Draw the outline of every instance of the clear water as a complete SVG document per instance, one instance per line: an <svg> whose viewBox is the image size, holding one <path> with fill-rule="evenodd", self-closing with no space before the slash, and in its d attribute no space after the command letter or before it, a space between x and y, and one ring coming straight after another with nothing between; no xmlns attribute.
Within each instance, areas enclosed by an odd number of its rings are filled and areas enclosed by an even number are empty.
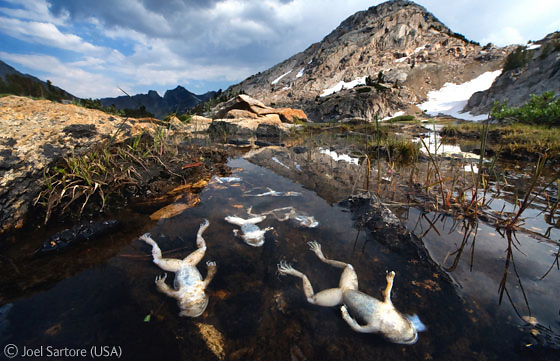
<svg viewBox="0 0 560 361"><path fill-rule="evenodd" d="M483 222L473 226L478 230L476 240L468 237L460 257L452 254L462 243L466 230L449 217L433 213L425 214L437 231L421 216L422 208L408 207L396 212L410 230L422 236L428 250L435 262L448 269L458 257L457 266L448 271L454 282L449 282L443 272L413 255L393 252L378 240L382 234L361 229L352 219L352 213L336 203L355 188L364 187L353 164L334 161L317 149L300 154L278 151L273 158L231 159L232 176L241 178L242 182L222 184L212 182L200 193L200 203L174 217L156 222L148 220L153 208L130 207L113 216L124 220L125 227L116 233L98 240L78 245L56 255L37 258L30 254L53 230L36 231L27 242L5 247L1 265L1 303L14 305L0 325L2 345L13 344L21 350L51 346L58 348L118 347L124 360L213 360L221 358L232 360L378 359L397 360L516 359L541 358L523 347L522 320L516 315L532 315L546 326L558 329L559 272L555 267L542 281L538 280L550 266L558 246L525 232L516 233L519 243L513 251L516 268L529 302L525 301L511 265L506 283L511 301L505 297L498 305L498 287L503 275L507 241ZM327 257L351 263L355 267L362 292L381 298L387 269L396 271L393 299L395 306L404 313L417 314L428 328L413 347L391 344L377 335L355 333L341 318L339 309L314 306L306 302L299 278L277 276L277 263L285 259L309 277L316 291L337 286L341 272L320 262L305 243L314 240L320 242ZM208 288L210 302L204 314L194 319L179 317L177 302L156 290L154 278L164 272L151 262L150 248L137 238L145 232L150 232L168 258L183 258L195 249L196 231L205 218L211 223L204 235L209 250L198 268L205 276L207 259L217 262L218 272ZM223 220L228 214L248 218L246 210L251 205L255 213L290 206L314 216L321 224L316 228L303 228L290 221L280 222L270 217L258 225L275 228L266 235L264 246L251 248L233 235L234 226ZM302 192L300 197L246 197L245 192L266 187L279 191ZM543 217L535 209L533 227L544 230ZM558 229L554 228L549 238L558 237Z"/></svg>

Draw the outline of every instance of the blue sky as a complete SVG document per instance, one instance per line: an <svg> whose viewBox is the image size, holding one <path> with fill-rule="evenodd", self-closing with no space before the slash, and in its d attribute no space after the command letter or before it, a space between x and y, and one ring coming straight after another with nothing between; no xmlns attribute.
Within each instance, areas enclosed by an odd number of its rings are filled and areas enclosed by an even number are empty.
<svg viewBox="0 0 560 361"><path fill-rule="evenodd" d="M166 90L181 85L197 94L226 87L280 62L323 38L348 16L377 4L382 1L345 0L168 0L0 0L0 59L21 71L52 82L79 97L105 97L122 95L120 87L133 94L156 90L162 95ZM417 0L423 6L454 31L483 44L490 42L498 45L523 44L530 40L537 40L549 33L560 29L560 0Z"/></svg>

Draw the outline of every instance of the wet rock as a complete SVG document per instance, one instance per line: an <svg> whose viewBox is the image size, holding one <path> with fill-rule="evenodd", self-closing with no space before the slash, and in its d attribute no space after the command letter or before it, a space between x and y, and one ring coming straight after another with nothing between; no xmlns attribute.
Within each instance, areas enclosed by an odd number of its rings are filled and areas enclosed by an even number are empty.
<svg viewBox="0 0 560 361"><path fill-rule="evenodd" d="M75 226L69 229L64 230L55 234L45 241L42 247L36 251L38 253L48 253L61 250L73 244L94 239L114 230L119 226L119 222L115 220L105 220L107 221L95 222L91 222Z"/></svg>
<svg viewBox="0 0 560 361"><path fill-rule="evenodd" d="M225 358L224 343L224 337L214 326L207 324L199 323L195 323L198 328L201 336L205 342L208 348L219 360L223 360Z"/></svg>

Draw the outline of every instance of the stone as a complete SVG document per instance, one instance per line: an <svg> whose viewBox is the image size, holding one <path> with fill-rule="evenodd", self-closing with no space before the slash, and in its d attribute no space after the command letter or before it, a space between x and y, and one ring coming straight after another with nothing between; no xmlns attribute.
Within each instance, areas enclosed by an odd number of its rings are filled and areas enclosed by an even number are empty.
<svg viewBox="0 0 560 361"><path fill-rule="evenodd" d="M122 118L99 111L70 104L62 104L44 100L34 100L29 98L16 96L0 97L0 232L22 227L27 213L35 198L42 188L43 170L54 163L62 157L81 154L115 136L115 141L120 141L143 131L151 132L154 126L151 122L145 122L132 118Z"/></svg>
<svg viewBox="0 0 560 361"><path fill-rule="evenodd" d="M296 120L304 121L308 121L307 115L306 115L304 111L300 109L286 108L281 108L279 114L280 118L282 122L291 123L295 123Z"/></svg>

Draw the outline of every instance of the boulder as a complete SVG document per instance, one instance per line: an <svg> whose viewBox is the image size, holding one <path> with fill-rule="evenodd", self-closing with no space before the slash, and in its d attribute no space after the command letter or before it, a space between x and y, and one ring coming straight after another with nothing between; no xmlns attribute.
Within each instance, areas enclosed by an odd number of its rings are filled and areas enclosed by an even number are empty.
<svg viewBox="0 0 560 361"><path fill-rule="evenodd" d="M307 120L307 116L303 111L298 109L284 108L277 109L266 106L261 102L246 95L240 95L224 103L217 112L209 128L210 134L221 136L226 135L247 136L274 137L286 135L288 131L289 125L283 123L292 123L297 119Z"/></svg>
<svg viewBox="0 0 560 361"><path fill-rule="evenodd" d="M246 119L248 118L255 119L269 115L279 115L281 122L293 123L295 118L307 121L307 117L304 111L299 109L285 108L280 108L278 109L266 106L261 102L246 95L242 94L224 103L223 104L214 117L214 119Z"/></svg>
<svg viewBox="0 0 560 361"><path fill-rule="evenodd" d="M283 109L279 109L279 115L282 122L291 123L295 123L296 120L307 121L308 121L307 115L306 115L304 111L300 109L286 108L281 108Z"/></svg>

